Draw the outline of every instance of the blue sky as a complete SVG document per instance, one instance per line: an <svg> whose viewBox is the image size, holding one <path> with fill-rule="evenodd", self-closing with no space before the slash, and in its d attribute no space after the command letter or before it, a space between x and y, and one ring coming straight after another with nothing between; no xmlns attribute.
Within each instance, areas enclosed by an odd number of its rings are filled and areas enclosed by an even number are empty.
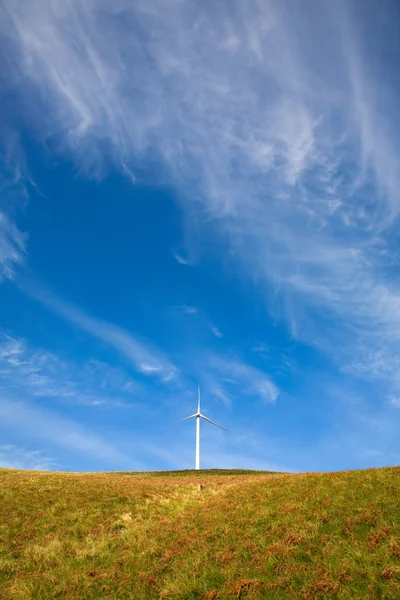
<svg viewBox="0 0 400 600"><path fill-rule="evenodd" d="M400 389L399 150L399 5L394 1L380 2L259 0L208 2L149 0L30 0L2 0L0 7L1 64L0 95L0 466L69 470L138 470L192 468L194 464L194 422L174 423L195 410L197 382L202 388L204 414L230 430L227 434L205 423L202 429L202 466L317 471L399 464Z"/></svg>

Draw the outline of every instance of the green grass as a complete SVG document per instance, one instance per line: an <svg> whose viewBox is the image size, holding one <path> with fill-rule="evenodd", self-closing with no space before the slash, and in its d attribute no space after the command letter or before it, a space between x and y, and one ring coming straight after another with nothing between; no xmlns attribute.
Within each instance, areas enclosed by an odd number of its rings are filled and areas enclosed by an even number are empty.
<svg viewBox="0 0 400 600"><path fill-rule="evenodd" d="M400 468L388 468L324 474L288 475L238 471L82 474L0 470L0 599L17 600L63 598L72 600L107 599L161 600L249 598L254 599L400 599Z"/></svg>

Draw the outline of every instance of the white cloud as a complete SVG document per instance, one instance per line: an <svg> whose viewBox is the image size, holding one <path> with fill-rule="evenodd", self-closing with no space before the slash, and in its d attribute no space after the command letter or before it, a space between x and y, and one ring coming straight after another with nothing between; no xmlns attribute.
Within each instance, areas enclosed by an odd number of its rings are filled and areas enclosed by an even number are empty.
<svg viewBox="0 0 400 600"><path fill-rule="evenodd" d="M197 315L199 314L199 310L197 307L185 305L183 305L179 307L181 309L184 314L191 315Z"/></svg>
<svg viewBox="0 0 400 600"><path fill-rule="evenodd" d="M223 336L222 332L218 329L219 328L213 325L210 325L210 329L214 336L218 338L222 338Z"/></svg>
<svg viewBox="0 0 400 600"><path fill-rule="evenodd" d="M42 450L29 450L9 444L0 446L0 467L4 468L17 469L42 470L52 470L56 466L53 460L45 455Z"/></svg>
<svg viewBox="0 0 400 600"><path fill-rule="evenodd" d="M271 354L270 349L266 344L262 343L258 343L252 348L253 352L254 352L265 358L270 356Z"/></svg>
<svg viewBox="0 0 400 600"><path fill-rule="evenodd" d="M174 184L187 212L196 214L206 232L218 232L229 245L229 256L239 259L247 274L266 284L270 310L284 314L293 334L328 351L340 364L350 362L357 348L370 347L361 370L366 376L382 351L390 358L385 374L397 389L396 372L400 326L397 277L388 275L398 256L391 228L399 214L398 189L400 189L397 96L370 59L389 51L390 35L382 35L375 24L382 17L379 5L373 3L364 14L362 28L347 2L296 3L250 0L246 3L152 2L98 0L59 2L10 0L2 4L1 21L10 57L8 68L23 97L29 89L39 90L44 105L28 106L31 121L44 138L58 131L64 151L69 151L81 169L100 177L110 159L124 171L135 172L135 165L157 155L162 165L162 180ZM161 360L147 360L147 349L118 328L69 311L67 318L129 356L136 366L155 371ZM336 325L321 328L318 318L333 318ZM168 378L171 366L160 367ZM177 262L187 263L176 253Z"/></svg>
<svg viewBox="0 0 400 600"><path fill-rule="evenodd" d="M38 405L29 404L25 402L18 401L15 397L2 395L0 402L0 417L2 424L7 426L9 432L15 430L19 432L23 431L26 439L39 440L41 444L49 444L108 463L120 468L129 468L132 462L109 442L87 428L66 417L49 410L45 410Z"/></svg>
<svg viewBox="0 0 400 600"><path fill-rule="evenodd" d="M235 398L242 398L260 399L267 403L275 403L279 395L279 390L268 374L244 362L237 357L228 357L207 352L200 362L200 366L201 380L205 383L208 393L218 398L224 402L228 403Z"/></svg>
<svg viewBox="0 0 400 600"><path fill-rule="evenodd" d="M62 6L51 0L44 3L36 0L27 6L22 2L6 2L2 21L12 50L16 51L16 63L29 82L47 92L52 106L50 117L64 130L69 147L87 167L99 171L105 158L98 145L99 136L107 141L117 163L125 168L137 157L154 149L167 164L175 180L180 182L185 172L189 182L194 178L199 181L209 209L219 214L235 212L243 192L242 167L253 172L269 172L281 161L285 180L292 185L318 155L315 130L320 120L320 113L312 114L299 87L309 89L303 66L289 54L298 50L283 18L269 2L251 2L244 12L238 2L229 12L225 6L218 11L212 5L184 2L167 7L162 0L154 2L150 11L144 3L120 2L117 8L108 1L79 3L75 0ZM43 134L52 130L50 118ZM239 160L242 164L237 170L232 167ZM282 52L282 47L288 47L289 52Z"/></svg>
<svg viewBox="0 0 400 600"><path fill-rule="evenodd" d="M14 275L14 270L16 266L24 263L25 255L25 236L20 232L16 226L6 215L6 214L0 211L0 281L5 278L12 279Z"/></svg>
<svg viewBox="0 0 400 600"><path fill-rule="evenodd" d="M23 233L16 225L16 217L23 207L28 195L27 190L28 183L34 186L33 182L30 178L24 163L24 159L19 146L18 136L14 135L0 123L0 282L5 279L13 279L17 268L24 265L26 256L27 234Z"/></svg>
<svg viewBox="0 0 400 600"><path fill-rule="evenodd" d="M173 255L177 262L183 265L187 265L187 266L191 265L191 262L188 260L182 257L180 254L176 253Z"/></svg>
<svg viewBox="0 0 400 600"><path fill-rule="evenodd" d="M91 317L79 309L64 302L47 292L31 287L28 292L35 298L73 324L96 338L108 344L122 355L126 357L138 372L150 375L156 375L165 381L171 380L177 373L177 369L162 353L134 337L129 333L116 325Z"/></svg>
<svg viewBox="0 0 400 600"><path fill-rule="evenodd" d="M0 333L0 390L4 393L21 393L32 398L49 398L71 404L79 404L91 406L132 407L136 396L141 394L141 387L121 370L106 364L93 360L82 362L78 365L70 361L62 360L53 353L29 347L25 340Z"/></svg>
<svg viewBox="0 0 400 600"><path fill-rule="evenodd" d="M203 311L194 306L182 305L178 307L185 315L191 315L195 316L211 331L214 336L218 338L222 338L223 334L217 326L205 315Z"/></svg>

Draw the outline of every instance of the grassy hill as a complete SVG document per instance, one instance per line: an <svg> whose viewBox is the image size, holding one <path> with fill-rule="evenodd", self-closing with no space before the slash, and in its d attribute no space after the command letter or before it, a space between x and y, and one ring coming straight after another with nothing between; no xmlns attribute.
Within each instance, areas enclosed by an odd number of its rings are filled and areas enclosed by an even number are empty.
<svg viewBox="0 0 400 600"><path fill-rule="evenodd" d="M101 599L196 599L211 600L232 598L305 599L400 599L400 467L336 473L292 475L229 471L129 474L77 474L0 470L0 599L17 600L63 598L71 600Z"/></svg>

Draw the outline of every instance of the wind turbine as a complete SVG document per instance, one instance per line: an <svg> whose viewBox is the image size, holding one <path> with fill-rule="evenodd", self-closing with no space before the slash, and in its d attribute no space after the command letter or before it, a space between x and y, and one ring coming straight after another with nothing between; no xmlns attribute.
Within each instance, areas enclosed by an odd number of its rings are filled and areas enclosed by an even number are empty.
<svg viewBox="0 0 400 600"><path fill-rule="evenodd" d="M219 428L227 432L227 430L211 420L201 414L200 409L200 386L198 386L198 408L196 413L178 421L178 423L192 418L196 418L196 470L200 470L200 420L201 418Z"/></svg>

